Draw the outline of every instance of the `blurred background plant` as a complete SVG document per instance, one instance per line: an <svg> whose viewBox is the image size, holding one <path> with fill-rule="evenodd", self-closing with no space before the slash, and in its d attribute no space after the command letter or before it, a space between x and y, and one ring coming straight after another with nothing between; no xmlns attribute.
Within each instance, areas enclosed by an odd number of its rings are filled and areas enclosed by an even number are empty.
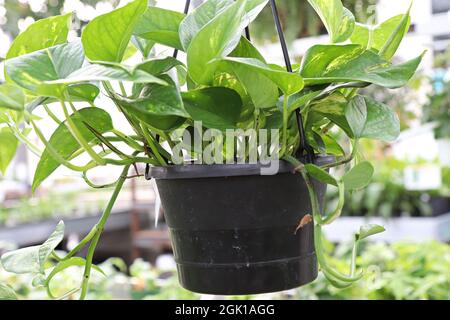
<svg viewBox="0 0 450 320"><path fill-rule="evenodd" d="M434 130L436 139L450 139L450 80L448 81L437 82L434 86L434 89L432 93L429 97L429 102L425 105L424 110L424 115L423 119L424 123L433 122L436 124Z"/></svg>
<svg viewBox="0 0 450 320"><path fill-rule="evenodd" d="M291 42L296 39L326 34L326 30L315 12L307 1L297 0L276 0L283 25L285 29L287 41ZM258 42L266 41L277 42L277 36L273 24L273 17L269 6L261 14L252 26L251 33ZM376 0L344 0L342 4L355 14L357 21L365 23L371 19L374 23L376 19L376 13L373 7L376 3Z"/></svg>
<svg viewBox="0 0 450 320"><path fill-rule="evenodd" d="M280 293L254 296L224 297L231 300L254 299L396 299L400 300L411 299L422 299L445 300L450 299L450 246L441 243L432 241L421 243L400 242L388 245L384 243L367 243L358 263L370 266L362 281L347 289L341 290L334 288L321 276L313 283L301 288ZM212 297L193 293L179 287L175 270L159 270L139 258L128 269L122 259L112 258L99 265L105 275L98 272L93 273L92 288L88 295L88 299L131 299L135 300L150 299L211 299ZM0 282L8 285L15 289L22 299L47 299L45 290L30 290L31 277L14 275L4 272L0 267ZM78 267L72 267L59 274L52 281L52 291L54 295L60 296L71 290L77 285L82 269ZM348 257L351 253L351 245L346 243L336 246L328 242L328 250L334 253L333 263L344 271L349 267L342 263L342 257Z"/></svg>

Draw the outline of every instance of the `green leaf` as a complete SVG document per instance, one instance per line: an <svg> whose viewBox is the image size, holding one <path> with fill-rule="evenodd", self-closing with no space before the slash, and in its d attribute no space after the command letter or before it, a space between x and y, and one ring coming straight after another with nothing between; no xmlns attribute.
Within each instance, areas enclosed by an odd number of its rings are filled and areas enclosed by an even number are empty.
<svg viewBox="0 0 450 320"><path fill-rule="evenodd" d="M149 89L151 92L149 96L144 98L137 99L129 103L133 105L133 108L138 109L142 112L150 114L161 115L175 115L187 118L189 117L189 114L184 110L183 103L180 93L176 87L172 86L168 86L152 85Z"/></svg>
<svg viewBox="0 0 450 320"><path fill-rule="evenodd" d="M18 300L17 296L15 292L12 288L7 285L0 283L0 300Z"/></svg>
<svg viewBox="0 0 450 320"><path fill-rule="evenodd" d="M69 96L72 102L94 102L95 100L98 96L100 92L100 90L97 86L92 84L85 83L83 84L78 84L72 85L67 88Z"/></svg>
<svg viewBox="0 0 450 320"><path fill-rule="evenodd" d="M10 109L1 108L0 106L0 124L5 123L11 123L10 118L11 118L14 123L21 123L23 119L23 112L19 111L15 111Z"/></svg>
<svg viewBox="0 0 450 320"><path fill-rule="evenodd" d="M139 51L142 55L144 59L148 58L150 56L151 52L155 45L155 42L150 40L144 39L138 36L133 36L131 40L131 41Z"/></svg>
<svg viewBox="0 0 450 320"><path fill-rule="evenodd" d="M342 129L349 137L353 138L353 133L346 119L345 114L345 109L348 103L348 102L344 95L338 92L336 92L326 98L312 104L307 120L306 125L307 128L311 128L318 122L323 121L323 116L330 120Z"/></svg>
<svg viewBox="0 0 450 320"><path fill-rule="evenodd" d="M0 152L0 173L5 174L8 167L15 155L19 144L19 142L11 130L7 127L3 128L0 128L0 139L1 143Z"/></svg>
<svg viewBox="0 0 450 320"><path fill-rule="evenodd" d="M46 279L44 274L39 274L35 276L32 281L32 286L35 287L40 287L45 286L45 281Z"/></svg>
<svg viewBox="0 0 450 320"><path fill-rule="evenodd" d="M345 109L345 116L355 138L360 138L363 134L365 127L367 119L368 113L366 103L364 97L357 95L348 103Z"/></svg>
<svg viewBox="0 0 450 320"><path fill-rule="evenodd" d="M340 27L339 26L338 36L334 42L338 43L343 42L349 39L353 33L354 31L356 22L353 13L346 8L343 8L343 15Z"/></svg>
<svg viewBox="0 0 450 320"><path fill-rule="evenodd" d="M388 50L384 56L385 60L390 60L397 50L402 40L407 33L409 29L411 21L410 17L402 14L394 17L374 27L362 24L356 24L355 30L351 38L352 43L361 45L366 48L372 48L379 51L386 45L393 34L397 34L389 46L389 53ZM401 25L403 29L396 32L397 29Z"/></svg>
<svg viewBox="0 0 450 320"><path fill-rule="evenodd" d="M323 84L329 84L339 82L363 82L372 83L383 87L394 88L405 86L414 74L422 60L423 54L416 58L398 65L393 65L379 57L375 52L365 50L359 45L316 45L307 51L303 60L300 73L304 79L305 85L309 86Z"/></svg>
<svg viewBox="0 0 450 320"><path fill-rule="evenodd" d="M355 237L357 241L362 240L370 236L381 233L385 231L385 228L382 226L374 224L370 224L362 226L361 226L359 231L356 235L355 233Z"/></svg>
<svg viewBox="0 0 450 320"><path fill-rule="evenodd" d="M252 107L251 104L253 103L247 91L249 91L248 88L244 88L243 81L238 78L235 74L231 74L226 72L221 73L216 73L213 83L213 87L223 87L231 89L237 92L240 96L243 102L244 106ZM254 111L250 112L253 118Z"/></svg>
<svg viewBox="0 0 450 320"><path fill-rule="evenodd" d="M355 20L353 15L350 11L343 7L341 0L307 0L310 4L318 14L325 26L329 34L332 43L342 42L348 39L351 35L353 31L355 23Z"/></svg>
<svg viewBox="0 0 450 320"><path fill-rule="evenodd" d="M146 106L140 106L133 103L128 103L124 101L120 101L116 100L117 103L130 114L140 121L144 122L152 127L165 132L171 131L181 126L187 120L184 118L179 116L169 115L162 115L151 112L155 110L149 109L145 109ZM166 108L162 109L167 113L173 111L173 108ZM147 105L148 107L152 105Z"/></svg>
<svg viewBox="0 0 450 320"><path fill-rule="evenodd" d="M232 0L210 0L205 2L198 7L183 20L180 25L179 30L179 35L182 46L186 52L187 51L192 40L202 28L212 20L221 12L235 2Z"/></svg>
<svg viewBox="0 0 450 320"><path fill-rule="evenodd" d="M0 108L4 108L8 109L17 110L19 111L24 109L25 100L25 96L22 90L16 86L9 84L0 85Z"/></svg>
<svg viewBox="0 0 450 320"><path fill-rule="evenodd" d="M94 102L100 93L100 89L96 86L92 84L87 83L77 84L67 86L67 91L70 98L70 101L75 102ZM27 111L31 113L38 107L44 104L48 104L60 101L54 98L48 97L38 97L27 104L26 107Z"/></svg>
<svg viewBox="0 0 450 320"><path fill-rule="evenodd" d="M122 81L138 83L154 83L162 85L166 85L166 82L142 70L136 69L138 70L131 71L124 67L103 65L99 64L93 64L84 67L74 72L63 79L45 82L48 85L64 85L84 82L99 81Z"/></svg>
<svg viewBox="0 0 450 320"><path fill-rule="evenodd" d="M361 137L380 140L388 142L396 140L400 134L400 121L396 113L390 108L386 105L378 102L368 97L364 97L367 107L367 119Z"/></svg>
<svg viewBox="0 0 450 320"><path fill-rule="evenodd" d="M240 93L245 106L247 103L247 98L250 98L251 102L256 108L262 109L274 107L279 97L279 90L276 84L271 80L261 73L239 64L224 63L220 65L219 70L222 70L229 74L233 73L236 78L246 93L241 95L241 92L231 87ZM242 37L238 45L230 55L231 57L248 58L253 58L265 63L265 59L257 49L244 37ZM216 81L213 86L217 86Z"/></svg>
<svg viewBox="0 0 450 320"><path fill-rule="evenodd" d="M186 120L180 118L188 118L190 117L184 108L182 99L179 91L173 82L166 75L166 81L171 82L171 86L150 85L146 86L141 94L141 98L133 100L119 97L115 97L116 101L124 108L138 119L143 121L153 127L165 131L170 130L182 124Z"/></svg>
<svg viewBox="0 0 450 320"><path fill-rule="evenodd" d="M16 37L11 46L6 56L7 60L23 55L65 43L67 40L68 33L71 23L72 15L70 12L69 14L42 19L32 24L23 32Z"/></svg>
<svg viewBox="0 0 450 320"><path fill-rule="evenodd" d="M156 76L167 72L177 66L184 66L182 62L172 57L165 57L163 58L157 58L149 59L141 63L134 68L136 70L141 70Z"/></svg>
<svg viewBox="0 0 450 320"><path fill-rule="evenodd" d="M184 50L180 40L178 31L179 33L180 24L186 16L182 13L168 10L156 7L148 7L146 11L137 24L133 33L141 38L153 41L180 50Z"/></svg>
<svg viewBox="0 0 450 320"><path fill-rule="evenodd" d="M397 26L391 34L380 50L380 55L387 60L391 60L391 59L395 54L399 47L404 37L408 31L410 26L411 21L410 16L411 7L413 2L411 0L411 3L406 14L402 18Z"/></svg>
<svg viewBox="0 0 450 320"><path fill-rule="evenodd" d="M326 134L325 135L321 135L321 137L324 142L326 150L326 154L329 154L339 156L345 156L345 152L342 147L337 141L335 138L330 135Z"/></svg>
<svg viewBox="0 0 450 320"><path fill-rule="evenodd" d="M231 53L238 44L240 40L242 31L245 26L243 26L243 21L245 17L245 7L243 1L237 1L222 11L212 21L199 31L191 42L187 52L187 59L188 71L190 78L198 84L208 85L213 79L214 70L217 68L216 63L210 63L212 60L224 57Z"/></svg>
<svg viewBox="0 0 450 320"><path fill-rule="evenodd" d="M346 189L352 191L362 189L366 187L370 182L372 178L374 173L374 169L370 162L366 161L362 161L351 169L351 170L344 175L342 179L344 183Z"/></svg>
<svg viewBox="0 0 450 320"><path fill-rule="evenodd" d="M64 237L65 226L63 221L60 221L56 227L55 231L54 231L50 236L39 248L38 256L42 274L44 271L44 266L46 261L47 261L51 254L54 249L60 244Z"/></svg>
<svg viewBox="0 0 450 320"><path fill-rule="evenodd" d="M297 109L301 109L313 99L317 97L322 91L321 90L311 91L305 89L300 92L293 95L289 97L288 110L288 112L292 112L296 110ZM282 108L282 102L279 107Z"/></svg>
<svg viewBox="0 0 450 320"><path fill-rule="evenodd" d="M29 247L5 253L1 258L1 262L5 270L12 273L21 274L25 274L29 273L36 274L43 274L46 261L47 261L51 253L59 244L63 240L64 234L64 224L61 220L58 224L55 230L44 244L37 246Z"/></svg>
<svg viewBox="0 0 450 320"><path fill-rule="evenodd" d="M49 82L66 78L73 72L81 68L84 60L83 48L80 41L76 41L71 43L56 46L38 51L6 61L6 69L7 73L15 83L37 95L61 98L66 87L64 84L49 84Z"/></svg>
<svg viewBox="0 0 450 320"><path fill-rule="evenodd" d="M298 92L303 89L304 83L302 78L299 74L292 73L285 71L281 71L278 69L272 68L259 60L251 58L240 58L228 57L223 60L233 65L243 69L243 71L249 72L253 71L258 73L266 77L276 84L285 95L290 95Z"/></svg>
<svg viewBox="0 0 450 320"><path fill-rule="evenodd" d="M229 56L231 57L252 58L256 59L262 62L266 63L266 61L263 56L258 50L247 38L243 37L242 36L238 44L235 49L231 52Z"/></svg>
<svg viewBox="0 0 450 320"><path fill-rule="evenodd" d="M2 265L5 270L9 272L19 274L36 273L40 273L39 254L39 250L40 246L34 246L25 248L5 253L1 258Z"/></svg>
<svg viewBox="0 0 450 320"><path fill-rule="evenodd" d="M198 84L202 84L207 85L211 84L214 78L214 72L220 63L218 60L225 57L231 53L239 43L244 29L266 5L267 0L238 0L221 11L207 24L201 29L191 41L187 53L187 62L189 75L192 80Z"/></svg>
<svg viewBox="0 0 450 320"><path fill-rule="evenodd" d="M121 62L123 58L133 33L135 27L146 10L148 0L135 0L129 4L113 11L95 18L85 28L82 35L82 41L85 53L87 58L92 61L98 61Z"/></svg>
<svg viewBox="0 0 450 320"><path fill-rule="evenodd" d="M179 29L179 36L184 50L187 51L193 38L196 36L199 31L214 19L223 11L233 4L235 0L210 0L205 2L188 15L182 22ZM268 4L268 0L245 0L245 9L248 21L248 23L252 22L263 8ZM246 40L243 36L242 40Z"/></svg>
<svg viewBox="0 0 450 320"><path fill-rule="evenodd" d="M203 125L208 128L222 130L237 128L236 127L242 108L242 101L238 93L231 89L216 87L211 87L187 92L182 94L183 101L186 109L194 121L202 121Z"/></svg>
<svg viewBox="0 0 450 320"><path fill-rule="evenodd" d="M332 176L326 171L319 167L313 164L306 164L305 167L309 175L318 181L324 183L336 186L338 185L336 179Z"/></svg>
<svg viewBox="0 0 450 320"><path fill-rule="evenodd" d="M84 124L85 122L102 134L112 130L113 126L111 118L107 112L101 109L93 107L89 107L80 110L71 116L72 119L79 131L86 141L90 142L96 139L94 135ZM80 147L77 140L72 136L64 121L64 123L58 127L50 138L49 142L58 153L65 159L69 159L73 153L79 149ZM36 170L32 186L33 191L61 165L54 159L52 157L47 150L44 150Z"/></svg>

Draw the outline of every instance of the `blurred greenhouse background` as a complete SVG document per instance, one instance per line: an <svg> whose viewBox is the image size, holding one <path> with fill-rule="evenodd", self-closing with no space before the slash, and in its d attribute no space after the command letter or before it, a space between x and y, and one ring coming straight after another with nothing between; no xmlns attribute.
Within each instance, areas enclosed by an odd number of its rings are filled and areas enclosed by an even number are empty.
<svg viewBox="0 0 450 320"><path fill-rule="evenodd" d="M351 255L350 236L363 222L384 224L387 230L367 244L359 263L369 266L363 281L348 289L342 290L334 289L322 278L310 285L287 292L261 296L236 297L231 299L250 299L254 298L289 299L450 299L450 0L421 0L413 2L411 30L399 51L400 59L408 60L422 50L429 50L420 71L407 88L397 90L365 89L396 110L401 120L402 134L396 143L364 142L364 152L377 166L373 183L365 190L349 194L342 218L327 229L328 249L336 258L336 265L342 263L340 257ZM110 220L95 259L109 276L95 275L93 289L88 299L209 299L214 297L196 295L180 288L178 284L168 236L161 214L160 204L153 185L142 179L128 182ZM32 196L30 183L38 160L21 145L19 151L9 169L3 168L0 155L0 254L10 249L41 243L51 232L59 219L64 219L68 234L59 250L70 250L93 226L109 196L109 189L91 191L82 178L62 168ZM85 24L96 16L128 2L123 0L0 0L0 84L3 79L2 63L12 39L36 20L53 15L74 11L76 18L70 37L78 37ZM299 63L305 50L313 44L327 42L326 31L306 0L278 0L281 16L293 58ZM376 24L404 11L410 0L345 0L344 4L356 12L358 21ZM282 63L283 60L269 8L251 27L250 31L258 46L273 62ZM29 285L33 279L6 273L0 268L0 282L9 284L24 298L46 298L46 290L30 292ZM58 275L51 283L55 295L67 292L79 278L80 269L73 267ZM149 0L159 6L174 10L182 11L184 0ZM111 168L95 171L91 179L99 184L111 180ZM333 206L337 196L334 190L328 190L328 205ZM47 130L50 134L55 127L48 122ZM201 4L202 0L195 0L194 6ZM157 47L162 52L168 48ZM0 143L9 143L0 138Z"/></svg>

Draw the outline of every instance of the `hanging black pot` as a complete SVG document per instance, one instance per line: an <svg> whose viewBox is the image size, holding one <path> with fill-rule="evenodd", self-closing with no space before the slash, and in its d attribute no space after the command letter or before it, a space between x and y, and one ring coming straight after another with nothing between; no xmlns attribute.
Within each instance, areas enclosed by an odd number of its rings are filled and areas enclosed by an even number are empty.
<svg viewBox="0 0 450 320"><path fill-rule="evenodd" d="M193 165L149 168L149 176L155 178L163 205L165 218L169 228L180 282L183 287L191 291L208 294L235 295L264 293L291 289L308 283L314 280L318 274L313 235L313 222L296 231L299 223L304 216L312 212L306 186L300 174L292 174L292 166L282 161L278 174L269 176L260 175L261 165ZM319 199L323 203L326 186L317 182L316 189ZM333 161L333 157L317 157L316 165L322 165Z"/></svg>

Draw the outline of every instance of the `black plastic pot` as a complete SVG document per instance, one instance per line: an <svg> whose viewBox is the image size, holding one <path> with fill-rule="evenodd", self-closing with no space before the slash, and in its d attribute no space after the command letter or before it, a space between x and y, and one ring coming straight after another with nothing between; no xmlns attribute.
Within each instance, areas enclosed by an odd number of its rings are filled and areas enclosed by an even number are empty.
<svg viewBox="0 0 450 320"><path fill-rule="evenodd" d="M228 295L254 294L287 290L312 282L317 276L318 271L313 238L313 224L309 223L303 228L295 232L302 217L312 212L306 186L300 175L292 173L292 166L281 161L278 174L269 176L260 175L261 165L196 165L150 168L149 175L156 179L172 241L180 283L184 288L198 293ZM319 200L323 202L326 185L316 184ZM316 161L318 165L333 161L333 157L319 157Z"/></svg>
<svg viewBox="0 0 450 320"><path fill-rule="evenodd" d="M429 203L432 209L432 215L436 217L436 216L440 216L446 214L450 212L450 199L449 197L437 196L432 196L429 201Z"/></svg>

